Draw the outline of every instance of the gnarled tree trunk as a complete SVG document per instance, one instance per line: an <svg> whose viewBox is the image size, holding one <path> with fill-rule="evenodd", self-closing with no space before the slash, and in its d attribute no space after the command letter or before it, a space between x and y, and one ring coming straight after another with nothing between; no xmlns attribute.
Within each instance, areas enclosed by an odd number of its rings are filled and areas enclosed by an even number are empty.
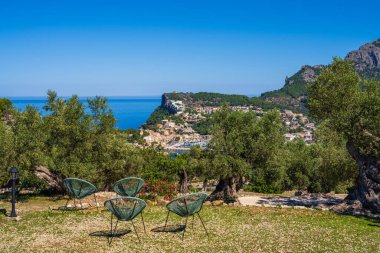
<svg viewBox="0 0 380 253"><path fill-rule="evenodd" d="M186 193L188 190L188 176L185 170L182 170L179 174L180 179L179 184L179 191L182 193Z"/></svg>
<svg viewBox="0 0 380 253"><path fill-rule="evenodd" d="M208 179L206 179L208 178L204 179L202 187L202 191L206 192L207 191L208 183Z"/></svg>
<svg viewBox="0 0 380 253"><path fill-rule="evenodd" d="M347 196L346 200L357 200L361 202L364 208L368 209L375 213L380 213L380 160L375 158L364 155L359 152L351 142L347 142L347 148L349 153L356 161L358 165L359 169L359 175L357 181L357 185L355 189Z"/></svg>
<svg viewBox="0 0 380 253"><path fill-rule="evenodd" d="M237 198L237 193L242 187L243 186L242 177L238 176L232 176L234 177L224 178L220 178L215 190L212 192L209 198L211 200L223 200L227 203L231 202L235 202Z"/></svg>
<svg viewBox="0 0 380 253"><path fill-rule="evenodd" d="M46 182L49 186L52 191L60 193L64 192L63 181L62 176L54 173L52 172L47 168L43 166L39 166L35 169L34 173L38 178Z"/></svg>

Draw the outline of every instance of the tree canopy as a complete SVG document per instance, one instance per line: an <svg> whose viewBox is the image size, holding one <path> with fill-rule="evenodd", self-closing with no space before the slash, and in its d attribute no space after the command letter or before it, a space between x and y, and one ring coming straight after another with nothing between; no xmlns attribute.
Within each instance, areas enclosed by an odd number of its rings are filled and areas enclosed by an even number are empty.
<svg viewBox="0 0 380 253"><path fill-rule="evenodd" d="M328 122L330 128L343 136L346 141L347 150L356 161L359 168L359 175L355 190L351 192L349 198L359 200L364 206L376 212L380 212L380 117L380 85L378 81L361 81L352 64L337 58L335 58L333 63L324 70L315 83L309 88L309 107L313 117L321 122Z"/></svg>

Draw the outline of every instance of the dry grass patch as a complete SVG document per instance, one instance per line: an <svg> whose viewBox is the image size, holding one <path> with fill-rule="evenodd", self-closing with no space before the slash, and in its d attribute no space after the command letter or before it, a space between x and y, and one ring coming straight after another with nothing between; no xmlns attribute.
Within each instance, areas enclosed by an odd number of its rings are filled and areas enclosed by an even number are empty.
<svg viewBox="0 0 380 253"><path fill-rule="evenodd" d="M380 222L376 220L339 215L329 212L307 210L255 207L234 207L224 206L220 207L208 206L204 207L201 214L205 221L210 234L210 240L206 235L199 220L195 219L194 229L189 218L188 229L182 242L180 233L155 233L150 230L164 225L166 214L165 208L149 206L143 211L148 233L144 234L140 216L135 221L142 241L141 245L133 232L114 239L111 247L108 246L107 238L103 237L90 236L90 233L109 229L110 212L92 210L63 212L48 210L49 202L44 198L45 207L38 210L31 210L23 213L24 217L21 221L17 222L12 221L8 218L1 218L0 252L139 252L289 252L380 252ZM184 224L184 220L171 213L169 224ZM131 223L123 222L118 224L120 229L132 229ZM40 203L36 204L42 199L33 199L29 201L31 206L44 206Z"/></svg>

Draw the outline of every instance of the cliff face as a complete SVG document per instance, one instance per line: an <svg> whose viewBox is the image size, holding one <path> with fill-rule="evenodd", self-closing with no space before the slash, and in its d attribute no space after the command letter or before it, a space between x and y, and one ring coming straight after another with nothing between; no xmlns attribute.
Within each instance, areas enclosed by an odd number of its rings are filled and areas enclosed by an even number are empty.
<svg viewBox="0 0 380 253"><path fill-rule="evenodd" d="M358 72L363 78L368 79L375 79L380 80L380 39L370 43L366 44L361 47L357 50L351 52L346 56L345 60L353 62Z"/></svg>
<svg viewBox="0 0 380 253"><path fill-rule="evenodd" d="M161 107L165 109L171 114L176 114L177 112L177 108L174 107L169 98L168 94L164 93L162 96L161 101Z"/></svg>
<svg viewBox="0 0 380 253"><path fill-rule="evenodd" d="M355 67L359 72L363 71L367 68L369 68L380 67L380 39L370 43L366 44L362 46L357 50L350 52L345 58L345 60L354 62Z"/></svg>

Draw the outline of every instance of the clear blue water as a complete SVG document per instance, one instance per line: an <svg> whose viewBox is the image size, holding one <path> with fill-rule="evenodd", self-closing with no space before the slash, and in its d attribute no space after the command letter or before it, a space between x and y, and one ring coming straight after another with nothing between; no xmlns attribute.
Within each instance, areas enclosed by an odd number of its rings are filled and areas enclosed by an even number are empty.
<svg viewBox="0 0 380 253"><path fill-rule="evenodd" d="M115 117L118 121L116 126L121 129L128 129L132 128L137 129L145 122L156 107L160 105L161 101L160 97L108 97L108 103L113 112ZM25 109L27 105L31 105L37 108L44 114L44 110L42 109L46 101L46 98L38 97L38 98L8 97L13 103L16 108L23 110ZM80 100L85 104L87 104L85 97Z"/></svg>

